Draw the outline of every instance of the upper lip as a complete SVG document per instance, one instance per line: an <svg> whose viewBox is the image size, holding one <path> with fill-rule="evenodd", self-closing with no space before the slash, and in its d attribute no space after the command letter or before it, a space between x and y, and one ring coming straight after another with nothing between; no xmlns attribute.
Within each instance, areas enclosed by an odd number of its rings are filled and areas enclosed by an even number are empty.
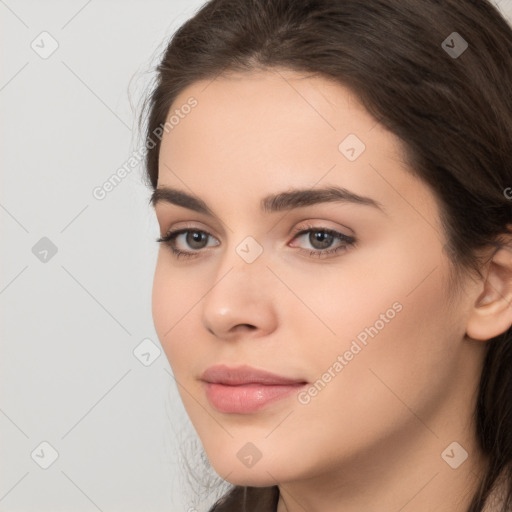
<svg viewBox="0 0 512 512"><path fill-rule="evenodd" d="M240 385L253 383L257 383L265 385L288 385L305 384L306 380L289 378L245 365L236 367L229 367L225 365L215 365L206 369L201 376L201 380L212 383L216 383L228 385Z"/></svg>

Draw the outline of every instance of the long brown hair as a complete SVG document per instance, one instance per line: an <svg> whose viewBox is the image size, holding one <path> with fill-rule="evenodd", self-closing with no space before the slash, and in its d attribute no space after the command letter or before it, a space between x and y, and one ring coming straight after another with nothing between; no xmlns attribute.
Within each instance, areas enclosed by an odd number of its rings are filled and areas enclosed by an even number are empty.
<svg viewBox="0 0 512 512"><path fill-rule="evenodd" d="M161 128L177 95L185 88L201 79L213 79L225 71L247 71L280 67L327 77L353 90L369 113L404 142L407 161L413 173L432 189L439 201L442 222L448 242L446 248L458 272L480 272L478 249L491 245L500 247L500 234L508 233L508 226L512 221L511 195L504 193L512 184L512 29L496 7L484 0L210 0L175 32L157 68L155 86L145 103L141 116L148 145L145 163L147 185L154 189L157 185ZM505 479L506 499L500 512L512 507L512 333L511 329L489 341L474 418L478 442L490 461L467 512L480 512L499 475ZM227 494L213 506L212 511L276 510L278 486L264 488L233 486Z"/></svg>

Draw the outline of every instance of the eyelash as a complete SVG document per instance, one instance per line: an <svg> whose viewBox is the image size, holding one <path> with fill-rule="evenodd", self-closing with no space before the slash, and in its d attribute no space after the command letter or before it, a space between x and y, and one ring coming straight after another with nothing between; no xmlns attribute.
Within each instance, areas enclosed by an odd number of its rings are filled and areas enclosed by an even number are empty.
<svg viewBox="0 0 512 512"><path fill-rule="evenodd" d="M343 234L335 230L307 225L305 229L299 228L293 235L293 240L302 235L312 232L320 232L330 235L345 243L334 248L318 250L298 249L302 252L309 252L310 257L318 257L327 256L336 253L342 249L346 249L351 246L355 245L356 241L354 237ZM170 248L172 252L177 259L182 258L193 258L198 256L202 249L194 251L183 251L175 247L174 243L174 239L181 234L189 232L202 233L208 236L212 236L207 231L185 227L180 229L169 231L165 236L157 238L155 242L163 243Z"/></svg>

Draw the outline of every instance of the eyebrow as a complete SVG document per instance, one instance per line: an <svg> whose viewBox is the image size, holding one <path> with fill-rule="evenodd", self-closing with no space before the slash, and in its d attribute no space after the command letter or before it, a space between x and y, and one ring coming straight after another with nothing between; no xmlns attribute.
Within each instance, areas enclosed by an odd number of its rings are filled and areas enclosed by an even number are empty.
<svg viewBox="0 0 512 512"><path fill-rule="evenodd" d="M320 189L294 189L266 196L260 202L261 211L267 213L279 212L324 203L349 203L370 206L380 210L385 213L383 206L374 199L356 194L344 188L333 186ZM153 207L160 203L167 203L179 206L214 217L216 216L202 199L180 190L165 186L161 186L154 190L149 200Z"/></svg>

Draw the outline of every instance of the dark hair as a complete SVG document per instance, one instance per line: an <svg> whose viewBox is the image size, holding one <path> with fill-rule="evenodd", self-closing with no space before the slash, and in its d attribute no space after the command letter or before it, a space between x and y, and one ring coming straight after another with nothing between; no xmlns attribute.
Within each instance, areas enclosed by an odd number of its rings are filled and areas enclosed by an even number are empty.
<svg viewBox="0 0 512 512"><path fill-rule="evenodd" d="M496 249L504 243L499 235L508 234L512 216L511 202L504 191L512 184L512 27L488 0L210 0L175 32L157 68L156 84L145 104L140 118L146 120L145 135L151 141L164 124L177 94L198 80L213 79L224 72L284 68L331 78L354 91L366 110L403 142L407 164L413 173L434 191L439 204L447 251L457 271L473 271L481 275L479 250L493 245ZM489 462L478 489L467 512L480 512L499 475L505 480L506 497L501 512L512 507L512 328L488 341L474 419L478 441ZM210 511L275 510L279 493L277 486L263 488L234 486ZM154 189L157 185L160 142L158 138L146 154L146 183ZM455 31L469 44L461 55L450 54L447 47L454 47Z"/></svg>

